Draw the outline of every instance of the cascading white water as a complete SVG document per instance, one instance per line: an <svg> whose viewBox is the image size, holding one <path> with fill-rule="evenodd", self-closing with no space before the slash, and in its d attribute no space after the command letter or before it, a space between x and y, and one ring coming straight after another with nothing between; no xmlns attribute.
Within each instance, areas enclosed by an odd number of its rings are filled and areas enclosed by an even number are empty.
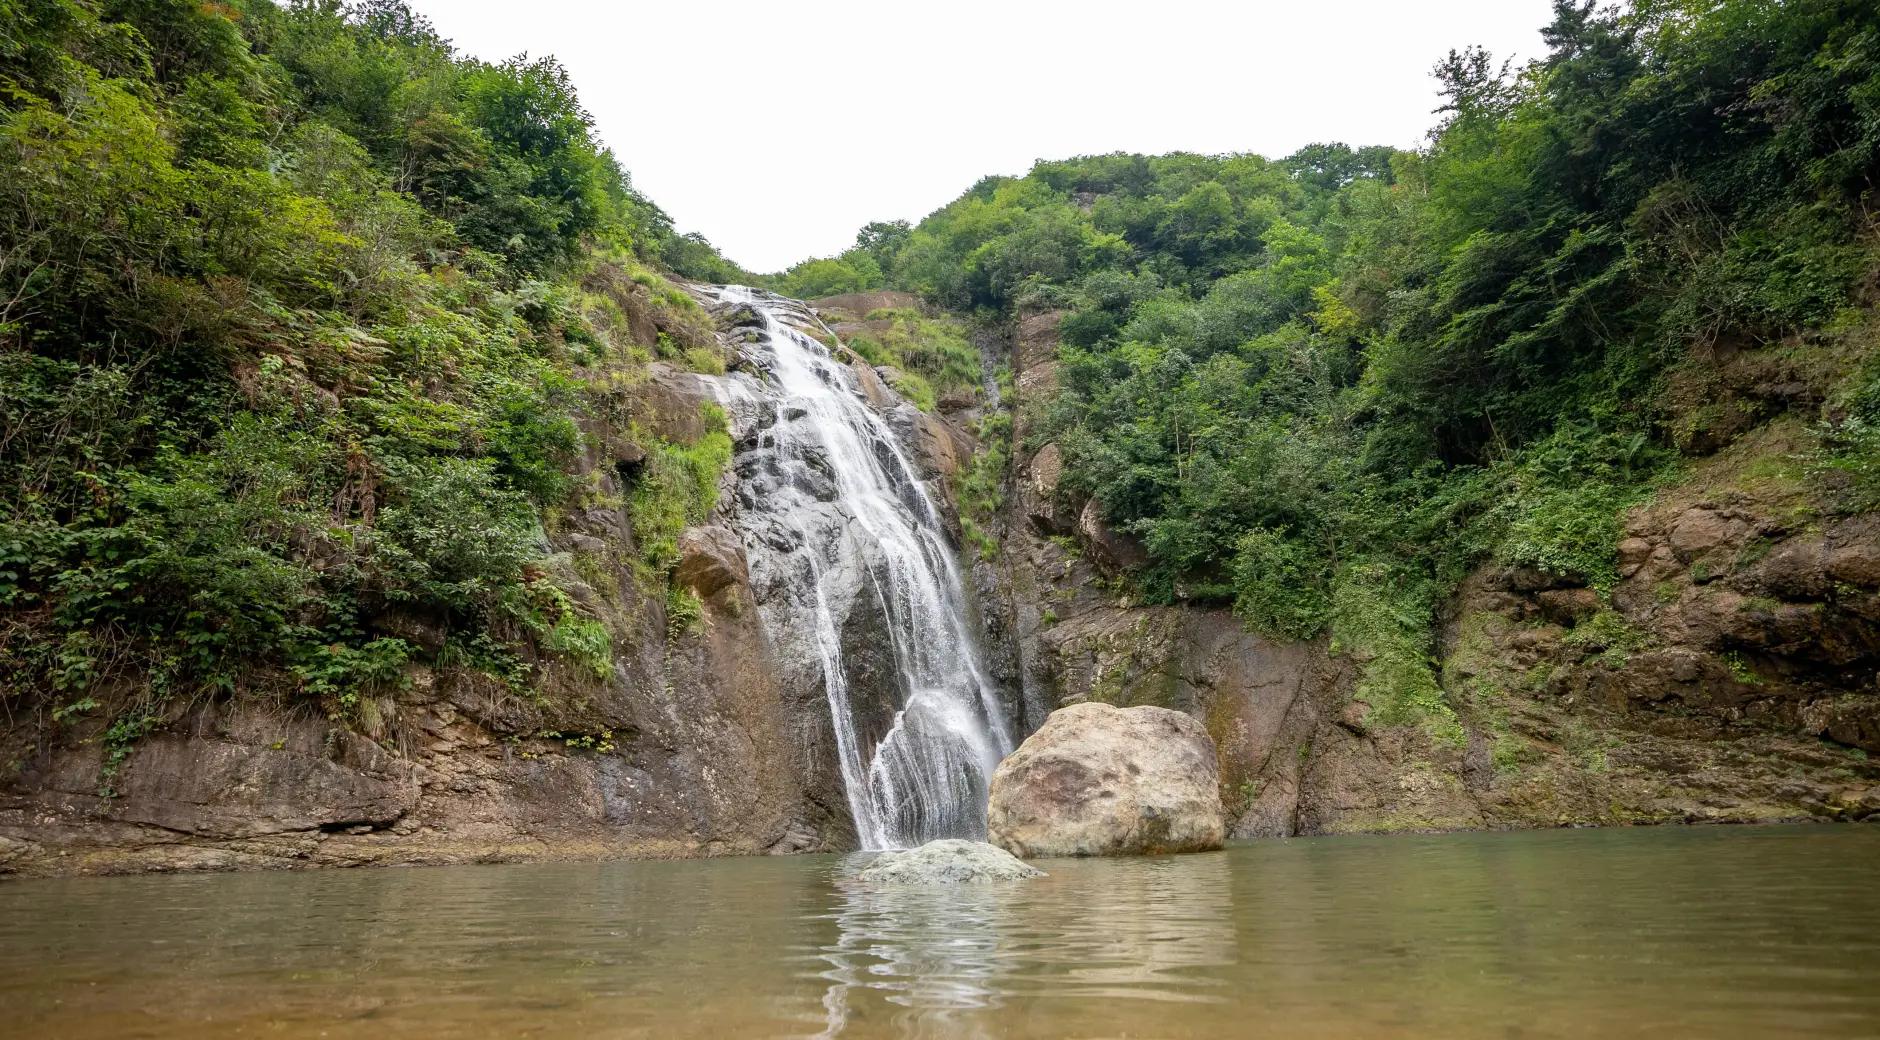
<svg viewBox="0 0 1880 1040"><path fill-rule="evenodd" d="M774 411L761 436L764 478L740 481L741 531L757 572L766 566L804 585L766 619L814 649L832 718L846 798L864 849L904 847L941 837L984 837L988 778L1013 743L1003 708L981 661L955 556L946 539L942 519L892 428L864 398L857 374L819 342L781 319L795 303L739 286L720 288L721 303L749 305L762 319L761 338L744 351L766 378L759 387L736 375L719 384L726 404L762 402ZM853 703L848 663L855 654L879 654L880 646L844 646L844 624L826 586L835 572L850 577L848 610L878 610L894 664L893 705L866 706L893 710L884 731L874 740L856 720L864 705Z"/></svg>

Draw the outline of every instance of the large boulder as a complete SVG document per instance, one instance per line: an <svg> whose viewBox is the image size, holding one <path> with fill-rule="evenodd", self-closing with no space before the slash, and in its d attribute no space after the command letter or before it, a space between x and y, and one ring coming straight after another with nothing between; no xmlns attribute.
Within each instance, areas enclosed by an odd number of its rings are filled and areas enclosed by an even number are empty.
<svg viewBox="0 0 1880 1040"><path fill-rule="evenodd" d="M958 884L1027 879L1046 876L1044 872L1026 864L1004 850L983 842L960 839L939 839L909 850L883 852L857 875L857 880L872 884Z"/></svg>
<svg viewBox="0 0 1880 1040"><path fill-rule="evenodd" d="M911 459L923 478L954 480L972 458L974 447L972 440L952 424L936 416L920 411L910 404L894 411L889 418L903 444L911 449Z"/></svg>
<svg viewBox="0 0 1880 1040"><path fill-rule="evenodd" d="M1223 845L1224 828L1215 745L1200 723L1181 712L1150 706L1121 708L1090 701L1060 709L997 768L991 783L989 825L990 841L1020 857L1152 854L1211 850Z"/></svg>
<svg viewBox="0 0 1880 1040"><path fill-rule="evenodd" d="M704 406L720 404L710 385L701 375L679 369L666 362L653 362L648 367L648 378L633 387L632 394L636 407L634 418L649 432L670 441L688 444L696 442L707 433Z"/></svg>
<svg viewBox="0 0 1880 1040"><path fill-rule="evenodd" d="M1116 530L1104 519L1096 499L1091 499L1086 504L1078 519L1077 532L1084 546L1100 568L1112 575L1143 568L1148 562L1148 555L1141 542L1133 536Z"/></svg>
<svg viewBox="0 0 1880 1040"><path fill-rule="evenodd" d="M1019 501L1024 514L1042 535L1065 534L1074 524L1058 501L1058 493L1063 471L1062 449L1054 441L1040 449L1021 473L1023 478L1019 481Z"/></svg>
<svg viewBox="0 0 1880 1040"><path fill-rule="evenodd" d="M711 599L726 589L749 585L749 572L744 549L736 534L722 526L702 526L689 528L682 532L677 544L680 560L674 572L674 580L680 585L690 587L705 599Z"/></svg>

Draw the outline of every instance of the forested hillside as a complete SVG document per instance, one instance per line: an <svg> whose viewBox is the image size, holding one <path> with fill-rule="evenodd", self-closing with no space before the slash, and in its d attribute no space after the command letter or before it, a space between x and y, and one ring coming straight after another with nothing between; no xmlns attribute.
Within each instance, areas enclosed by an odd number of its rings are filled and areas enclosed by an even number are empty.
<svg viewBox="0 0 1880 1040"><path fill-rule="evenodd" d="M552 58L465 56L398 0L0 0L0 843L0 872L849 849L862 839L858 776L926 686L905 647L965 639L971 709L1021 739L1057 707L1089 699L1183 710L1211 734L1234 836L1682 820L1869 819L1880 807L1880 29L1880 8L1853 0L1642 0L1620 11L1557 0L1544 57L1517 68L1466 48L1437 65L1442 108L1417 149L1316 144L1288 157L1088 155L984 180L918 223L870 223L849 251L764 277L742 270L635 191ZM912 587L946 608L947 634L897 627ZM905 536L888 555L864 509L899 505ZM950 793L947 819L974 819L982 791ZM708 287L734 281L814 302ZM882 584L918 555L920 581ZM1210 99L1250 121L1260 105Z"/></svg>
<svg viewBox="0 0 1880 1040"><path fill-rule="evenodd" d="M1432 662L1438 610L1473 566L1495 560L1605 592L1615 583L1624 512L1751 425L1793 408L1809 427L1801 451L1766 462L1821 493L1815 507L1833 515L1865 511L1880 501L1880 364L1873 313L1880 150L1880 8L1854 0L1642 0L1626 12L1559 0L1543 59L1515 68L1473 48L1454 52L1436 69L1444 102L1426 146L1412 152L1318 144L1285 158L1109 155L1038 164L1022 178L990 177L918 224L870 224L849 253L793 267L783 284L811 294L892 285L994 322L1061 311L1058 389L1026 426L1031 448L1055 443L1064 457L1063 493L1093 498L1111 525L1140 539L1147 557L1131 578L1147 601L1228 602L1255 629L1290 638L1330 637L1365 662L1358 690L1379 720L1454 727ZM1753 356L1764 367L1756 393L1725 393L1723 358Z"/></svg>
<svg viewBox="0 0 1880 1040"><path fill-rule="evenodd" d="M658 271L726 281L741 274L700 238L679 236L598 140L561 67L548 58L489 63L461 55L397 0L197 3L178 0L3 0L0 14L0 695L16 723L20 712L70 726L107 726L104 787L136 738L208 694L255 691L376 732L371 694L407 681L407 662L463 662L529 693L532 662L555 658L611 675L609 631L542 568L557 521L606 497L571 466L590 443L576 419L620 413L620 394L657 354L689 367L723 370L705 313ZM641 437L650 454L631 499L649 586L661 587L679 528L703 516L727 450L721 433L687 446Z"/></svg>

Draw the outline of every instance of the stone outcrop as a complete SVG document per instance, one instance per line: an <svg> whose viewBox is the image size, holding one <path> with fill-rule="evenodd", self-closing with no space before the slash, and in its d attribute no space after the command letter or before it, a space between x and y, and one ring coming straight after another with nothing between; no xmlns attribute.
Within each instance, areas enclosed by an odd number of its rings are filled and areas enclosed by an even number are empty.
<svg viewBox="0 0 1880 1040"><path fill-rule="evenodd" d="M902 444L907 446L921 475L930 485L943 492L952 485L971 458L975 447L973 439L956 425L939 417L919 410L910 404L901 403L887 414Z"/></svg>
<svg viewBox="0 0 1880 1040"><path fill-rule="evenodd" d="M1022 880L1047 876L1045 872L1025 863L1004 850L988 843L959 839L939 839L912 849L881 853L856 875L857 882L874 885L951 885Z"/></svg>
<svg viewBox="0 0 1880 1040"><path fill-rule="evenodd" d="M1122 574L1144 566L1148 561L1147 553L1139 541L1132 536L1115 530L1102 516L1095 499L1086 502L1079 516L1076 531L1087 552L1108 573L1114 575Z"/></svg>
<svg viewBox="0 0 1880 1040"><path fill-rule="evenodd" d="M716 403L710 389L692 373L681 370L663 362L654 362L649 367L649 377L632 389L635 407L649 427L668 439L687 442L694 441L705 433L704 405Z"/></svg>
<svg viewBox="0 0 1880 1040"><path fill-rule="evenodd" d="M1094 701L1059 709L998 768L992 780L989 823L990 840L1019 856L1089 856L1192 852L1220 848L1224 833L1214 744L1200 723L1181 712L1156 707L1117 708Z"/></svg>
<svg viewBox="0 0 1880 1040"><path fill-rule="evenodd" d="M1034 454L1017 481L1020 512L1044 535L1063 534L1072 529L1073 523L1064 514L1064 509L1059 500L1058 490L1063 470L1062 451L1056 443L1049 443Z"/></svg>
<svg viewBox="0 0 1880 1040"><path fill-rule="evenodd" d="M723 623L675 641L670 669L632 676L650 662L629 660L607 681L556 671L542 681L554 698L584 696L586 702L554 708L517 696L499 681L462 667L410 669L404 687L373 701L374 737L322 716L246 701L206 704L141 739L112 770L96 737L46 747L0 798L0 869L32 874L507 861L615 856L659 857L781 851L824 843L819 833L804 833L785 717L772 679L739 658L761 652L758 632Z"/></svg>
<svg viewBox="0 0 1880 1040"><path fill-rule="evenodd" d="M744 548L735 533L722 526L706 526L687 529L680 537L677 548L681 558L673 573L673 581L692 589L703 598L710 600L718 597L727 590L749 586L749 574Z"/></svg>

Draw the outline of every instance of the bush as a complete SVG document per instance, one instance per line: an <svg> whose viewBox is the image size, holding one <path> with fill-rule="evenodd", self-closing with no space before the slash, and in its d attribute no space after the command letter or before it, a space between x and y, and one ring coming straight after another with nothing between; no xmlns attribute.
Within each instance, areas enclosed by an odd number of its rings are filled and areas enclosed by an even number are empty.
<svg viewBox="0 0 1880 1040"><path fill-rule="evenodd" d="M1588 482L1575 487L1546 487L1520 490L1504 504L1509 515L1507 532L1496 554L1504 562L1605 588L1616 582L1616 546L1622 534L1622 510L1639 496L1636 489Z"/></svg>
<svg viewBox="0 0 1880 1040"><path fill-rule="evenodd" d="M643 564L661 575L677 563L677 540L684 528L705 522L716 505L718 483L731 458L733 445L725 427L725 416L721 410L710 405L705 406L706 432L691 444L674 443L660 438L648 438L651 448L628 498L629 515Z"/></svg>
<svg viewBox="0 0 1880 1040"><path fill-rule="evenodd" d="M1369 706L1369 718L1381 726L1420 724L1440 739L1459 744L1464 738L1463 730L1438 681L1432 656L1433 584L1399 566L1373 561L1352 562L1340 570L1331 595L1333 649L1354 656L1361 670L1353 695Z"/></svg>
<svg viewBox="0 0 1880 1040"><path fill-rule="evenodd" d="M868 320L890 322L887 330L852 333L846 344L871 365L888 365L900 372L895 388L924 411L933 411L940 395L978 396L983 376L980 356L961 323L948 319L931 319L909 309L883 309L868 313Z"/></svg>
<svg viewBox="0 0 1880 1040"><path fill-rule="evenodd" d="M703 603L697 593L688 587L674 584L669 587L666 601L667 633L668 639L676 639L696 631L702 622L704 614Z"/></svg>
<svg viewBox="0 0 1880 1040"><path fill-rule="evenodd" d="M408 681L404 669L414 649L400 638L379 638L356 647L340 643L304 645L296 648L291 669L301 682L303 692L330 704L333 717L340 718L353 716L359 708L362 697L375 690L401 685Z"/></svg>
<svg viewBox="0 0 1880 1040"><path fill-rule="evenodd" d="M500 483L492 460L448 458L390 461L387 477L397 493L380 514L370 553L388 599L410 601L473 616L491 606L499 590L521 583L524 563L541 556L542 539L526 497Z"/></svg>
<svg viewBox="0 0 1880 1040"><path fill-rule="evenodd" d="M1243 533L1237 541L1233 567L1234 607L1236 614L1257 630L1300 640L1317 637L1329 620L1330 600L1327 590L1328 562L1308 547L1268 528L1255 528Z"/></svg>
<svg viewBox="0 0 1880 1040"><path fill-rule="evenodd" d="M991 533L1004 504L1010 463L1011 417L1009 412L996 411L981 419L978 429L978 447L961 477L957 498L962 528L966 540L983 559L996 559L998 543Z"/></svg>
<svg viewBox="0 0 1880 1040"><path fill-rule="evenodd" d="M225 688L255 648L275 648L291 637L308 616L319 617L324 609L320 576L305 558L309 543L324 543L344 558L343 538L333 541L333 519L325 506L338 482L339 457L330 442L293 430L280 419L239 413L201 455L167 449L154 461L151 473L129 475L124 486L127 521L112 535L86 539L93 549L86 564L58 576L52 590L65 622L74 626L112 621L175 643L190 674Z"/></svg>
<svg viewBox="0 0 1880 1040"><path fill-rule="evenodd" d="M1864 367L1851 378L1834 405L1835 416L1816 425L1817 443L1808 460L1810 471L1816 475L1834 475L1839 486L1833 489L1833 506L1842 512L1855 513L1880 508L1880 359L1870 358Z"/></svg>
<svg viewBox="0 0 1880 1040"><path fill-rule="evenodd" d="M606 626L601 622L575 614L572 609L565 609L547 634L545 645L550 651L565 656L578 663L596 680L606 680L612 676L614 666L612 638Z"/></svg>

